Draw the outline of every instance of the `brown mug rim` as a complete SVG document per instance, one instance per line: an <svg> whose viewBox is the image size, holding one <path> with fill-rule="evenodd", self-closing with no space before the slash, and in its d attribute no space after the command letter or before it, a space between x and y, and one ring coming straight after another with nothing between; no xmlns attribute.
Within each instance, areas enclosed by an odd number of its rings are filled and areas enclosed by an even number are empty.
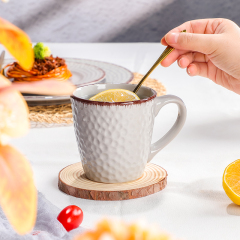
<svg viewBox="0 0 240 240"><path fill-rule="evenodd" d="M141 87L143 87L151 90L152 94L150 97L138 100L125 102L106 102L94 101L86 99L81 98L76 96L72 94L70 97L79 102L81 102L87 104L95 105L106 106L111 106L126 105L141 104L150 101L156 97L157 96L157 92L153 89L149 87L143 86ZM80 88L87 87L87 86L84 86ZM135 84L130 84L133 85L137 85ZM114 84L117 85L119 84ZM107 85L106 83L105 85ZM89 86L91 85L87 85Z"/></svg>

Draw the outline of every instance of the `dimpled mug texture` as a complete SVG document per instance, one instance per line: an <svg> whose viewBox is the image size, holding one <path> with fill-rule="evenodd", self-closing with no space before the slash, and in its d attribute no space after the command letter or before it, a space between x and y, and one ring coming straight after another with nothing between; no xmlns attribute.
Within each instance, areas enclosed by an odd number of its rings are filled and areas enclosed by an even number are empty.
<svg viewBox="0 0 240 240"><path fill-rule="evenodd" d="M74 127L79 151L86 176L93 181L111 183L125 182L135 180L142 176L150 153L151 142L154 119L154 100L150 100L139 104L117 105L101 105L85 103L72 99L71 98L74 118Z"/></svg>

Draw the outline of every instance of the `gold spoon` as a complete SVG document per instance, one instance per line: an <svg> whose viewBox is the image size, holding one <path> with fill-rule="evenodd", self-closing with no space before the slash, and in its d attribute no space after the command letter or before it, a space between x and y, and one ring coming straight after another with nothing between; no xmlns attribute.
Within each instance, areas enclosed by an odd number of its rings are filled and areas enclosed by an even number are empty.
<svg viewBox="0 0 240 240"><path fill-rule="evenodd" d="M169 46L168 46L160 56L154 64L146 74L141 80L138 84L133 91L134 93L138 93L137 92L145 80L152 72L169 54L175 49L173 48ZM182 30L184 31L180 31L182 32L186 32L186 30Z"/></svg>

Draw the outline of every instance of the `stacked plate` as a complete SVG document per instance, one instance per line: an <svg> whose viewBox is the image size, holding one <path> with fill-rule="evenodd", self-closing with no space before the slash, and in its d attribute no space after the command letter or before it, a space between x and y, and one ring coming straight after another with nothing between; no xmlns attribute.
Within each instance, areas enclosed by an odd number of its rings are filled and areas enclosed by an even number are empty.
<svg viewBox="0 0 240 240"><path fill-rule="evenodd" d="M92 84L99 83L115 83L113 84L122 83L130 83L133 79L133 73L126 69L120 66L113 64L105 62L84 59L64 58L65 59L69 69L72 73L72 77L67 81L71 81L75 86L79 87ZM44 105L48 105L63 104L70 103L70 96L48 96L38 95L24 94L24 97L27 102L29 106ZM4 65L8 64L15 61L13 59L5 60Z"/></svg>

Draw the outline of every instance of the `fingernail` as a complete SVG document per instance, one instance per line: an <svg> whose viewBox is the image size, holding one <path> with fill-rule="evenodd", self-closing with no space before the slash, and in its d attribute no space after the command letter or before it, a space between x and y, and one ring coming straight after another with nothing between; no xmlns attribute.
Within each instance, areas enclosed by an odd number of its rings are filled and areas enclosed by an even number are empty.
<svg viewBox="0 0 240 240"><path fill-rule="evenodd" d="M179 35L179 33L171 33L169 34L167 39L169 44L170 44L173 43L171 44L177 43Z"/></svg>
<svg viewBox="0 0 240 240"><path fill-rule="evenodd" d="M189 74L191 74L190 69L191 68L187 68L188 75Z"/></svg>
<svg viewBox="0 0 240 240"><path fill-rule="evenodd" d="M183 58L179 59L178 63L179 67L183 67L181 65L181 61L182 59Z"/></svg>

